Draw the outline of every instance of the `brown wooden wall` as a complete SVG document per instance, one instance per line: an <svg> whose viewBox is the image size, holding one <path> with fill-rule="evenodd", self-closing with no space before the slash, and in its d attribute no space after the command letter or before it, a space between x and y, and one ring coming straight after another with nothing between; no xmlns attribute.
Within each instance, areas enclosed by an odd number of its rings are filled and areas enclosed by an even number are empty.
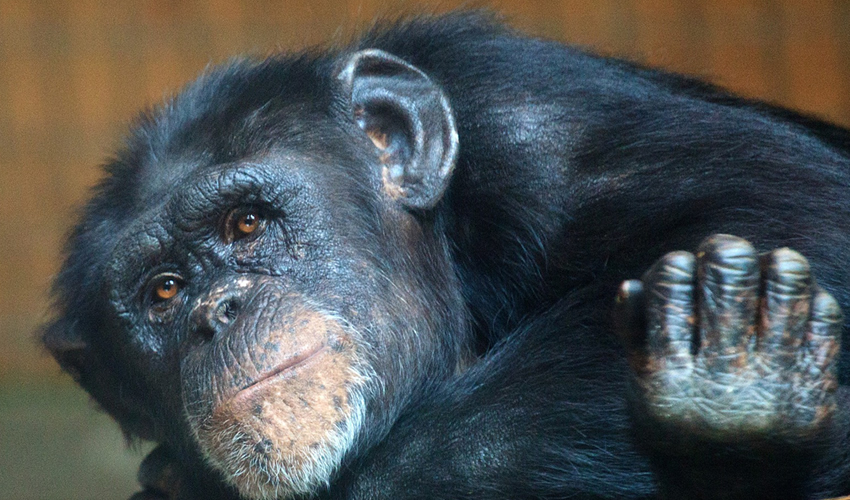
<svg viewBox="0 0 850 500"><path fill-rule="evenodd" d="M39 354L31 333L47 314L47 287L58 264L62 239L86 191L99 175L97 167L116 143L126 122L142 107L173 91L208 65L244 51L264 53L278 48L286 50L353 33L378 15L416 10L445 10L464 3L456 0L399 2L368 0L221 0L199 1L155 0L0 0L0 382L56 372L51 362ZM705 77L748 95L769 99L850 125L850 2L841 0L495 0L490 5L508 15L518 25L536 34L590 46L600 51Z"/></svg>

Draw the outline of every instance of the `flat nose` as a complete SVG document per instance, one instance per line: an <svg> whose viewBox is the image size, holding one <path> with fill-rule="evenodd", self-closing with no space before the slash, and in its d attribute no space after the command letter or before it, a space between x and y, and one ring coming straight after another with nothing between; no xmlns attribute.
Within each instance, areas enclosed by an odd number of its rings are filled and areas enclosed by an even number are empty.
<svg viewBox="0 0 850 500"><path fill-rule="evenodd" d="M212 293L198 303L192 314L192 321L196 334L207 339L224 334L229 327L236 321L240 312L242 302L238 292L231 290L225 290L216 293Z"/></svg>

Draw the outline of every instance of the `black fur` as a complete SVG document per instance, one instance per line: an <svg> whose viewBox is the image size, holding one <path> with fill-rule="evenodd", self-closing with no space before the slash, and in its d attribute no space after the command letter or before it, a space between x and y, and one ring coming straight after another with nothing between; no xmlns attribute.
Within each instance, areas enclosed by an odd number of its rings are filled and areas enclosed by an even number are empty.
<svg viewBox="0 0 850 500"><path fill-rule="evenodd" d="M67 260L56 286L59 317L45 337L59 359L130 434L163 441L183 463L192 481L212 481L187 443L184 425L169 418L181 412L151 389L172 384L175 374L157 373L158 362L140 359L133 367L122 364L128 343L149 341L126 338L119 313L105 312L107 289L101 278L116 235L141 212L160 210L160 201L177 190L186 171L246 159L278 146L309 152L341 168L326 178L346 178L331 186L352 223L351 241L367 246L381 239L369 186L357 168L360 155L345 123L333 78L341 59L359 49L379 48L419 68L445 91L456 117L460 151L448 193L434 209L416 216L435 246L422 252L449 250L455 281L435 283L422 271L422 286L450 290L458 282L463 304L434 322L442 326L447 351L475 350L476 362L462 374L420 381L417 397L399 404L397 420L376 431L350 455L323 495L342 498L650 498L658 489L648 461L633 444L625 401L627 365L609 326L610 305L620 281L637 277L667 251L693 248L707 235L720 232L742 236L762 250L789 245L809 258L819 283L850 310L850 135L846 130L790 111L739 98L700 82L520 35L480 14L459 13L379 27L347 47L257 61L238 60L204 75L169 103L143 116L107 172L70 241ZM840 436L822 464L789 464L815 472L752 485L756 496L850 494L850 457ZM57 348L61 337L96 345L96 350ZM199 497L234 494L208 485L198 487ZM850 384L850 365L843 361L840 382ZM747 482L748 477L717 477L716 481Z"/></svg>

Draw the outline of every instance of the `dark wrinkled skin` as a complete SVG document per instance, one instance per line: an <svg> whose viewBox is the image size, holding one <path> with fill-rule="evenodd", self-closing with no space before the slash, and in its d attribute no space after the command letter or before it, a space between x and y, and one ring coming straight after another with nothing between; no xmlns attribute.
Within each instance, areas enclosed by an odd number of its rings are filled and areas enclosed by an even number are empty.
<svg viewBox="0 0 850 500"><path fill-rule="evenodd" d="M260 61L241 60L212 71L137 123L84 212L56 285L57 315L45 334L46 347L128 434L160 444L140 469L141 498L214 499L283 495L340 499L699 498L821 498L850 493L847 338L839 308L850 306L850 132L818 120L736 97L702 83L517 35L479 15L457 14L376 29L348 47ZM262 231L238 238L234 221L252 209L262 220ZM173 299L151 300L164 272L182 286ZM612 299L620 289L612 326Z"/></svg>

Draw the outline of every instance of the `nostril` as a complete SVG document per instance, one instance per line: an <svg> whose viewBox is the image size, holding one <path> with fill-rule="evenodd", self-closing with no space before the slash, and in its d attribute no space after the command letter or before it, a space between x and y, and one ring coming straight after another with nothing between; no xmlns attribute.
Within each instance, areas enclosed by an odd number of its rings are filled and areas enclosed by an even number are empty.
<svg viewBox="0 0 850 500"><path fill-rule="evenodd" d="M238 316L242 307L241 299L237 294L224 292L204 299L199 302L192 314L193 329L195 334L206 340L212 340L217 336L225 334L227 329L232 327Z"/></svg>
<svg viewBox="0 0 850 500"><path fill-rule="evenodd" d="M234 321L237 317L239 310L239 303L234 299L228 299L221 302L216 309L215 314L215 319L219 324L226 325Z"/></svg>

